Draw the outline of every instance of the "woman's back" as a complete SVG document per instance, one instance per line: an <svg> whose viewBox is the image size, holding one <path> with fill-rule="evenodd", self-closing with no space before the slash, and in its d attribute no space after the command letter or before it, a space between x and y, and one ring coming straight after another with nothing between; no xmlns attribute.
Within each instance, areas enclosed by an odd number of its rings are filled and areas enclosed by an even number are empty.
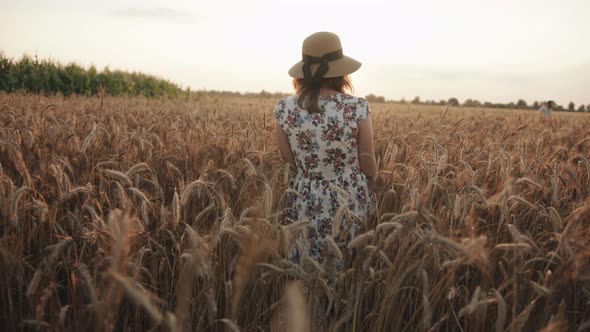
<svg viewBox="0 0 590 332"><path fill-rule="evenodd" d="M319 101L322 112L310 113L297 106L297 96L291 96L280 100L277 104L275 111L275 117L288 137L290 145L296 158L296 163L298 170L305 179L312 181L332 181L340 179L339 183L345 181L350 175L359 173L358 152L358 121L366 119L369 113L369 106L365 99L342 93L326 96L320 96Z"/></svg>

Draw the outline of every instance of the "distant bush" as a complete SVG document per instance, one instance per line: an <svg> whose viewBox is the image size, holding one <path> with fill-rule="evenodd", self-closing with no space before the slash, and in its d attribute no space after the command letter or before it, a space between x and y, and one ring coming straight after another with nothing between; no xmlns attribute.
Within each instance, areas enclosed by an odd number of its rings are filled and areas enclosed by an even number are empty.
<svg viewBox="0 0 590 332"><path fill-rule="evenodd" d="M448 105L453 106L460 106L460 103L457 98L452 97L448 99Z"/></svg>
<svg viewBox="0 0 590 332"><path fill-rule="evenodd" d="M377 96L373 94L368 94L370 95L365 96L365 98L368 102L373 103L384 103L386 102L385 97L381 96Z"/></svg>
<svg viewBox="0 0 590 332"><path fill-rule="evenodd" d="M121 95L155 97L165 96L174 97L185 95L188 93L182 90L178 85L163 79L141 73L116 70L111 70L107 67L100 72L93 66L87 69L75 63L65 65L51 60L39 60L36 56L32 58L26 55L19 60L10 59L0 52L0 91L11 92L22 91L43 94L55 94L60 93L66 96L74 94L79 95L93 95L98 93L100 87L104 87L106 93L114 96Z"/></svg>

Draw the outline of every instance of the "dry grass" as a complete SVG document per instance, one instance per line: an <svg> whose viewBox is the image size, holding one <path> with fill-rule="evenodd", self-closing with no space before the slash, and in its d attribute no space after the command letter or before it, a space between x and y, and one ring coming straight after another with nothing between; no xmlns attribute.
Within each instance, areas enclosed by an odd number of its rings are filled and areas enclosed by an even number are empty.
<svg viewBox="0 0 590 332"><path fill-rule="evenodd" d="M4 330L218 330L354 330L358 331L437 330L477 331L586 329L590 324L590 117L577 114L558 114L547 120L530 111L473 110L397 105L372 105L380 174L373 191L374 211L355 240L343 248L330 241L330 264L321 265L307 258L297 265L284 258L306 222L288 225L281 217L289 173L278 157L273 133L272 100L239 99L149 100L139 98L63 99L32 96L0 95L0 318ZM342 259L342 269L333 268L334 259Z"/></svg>

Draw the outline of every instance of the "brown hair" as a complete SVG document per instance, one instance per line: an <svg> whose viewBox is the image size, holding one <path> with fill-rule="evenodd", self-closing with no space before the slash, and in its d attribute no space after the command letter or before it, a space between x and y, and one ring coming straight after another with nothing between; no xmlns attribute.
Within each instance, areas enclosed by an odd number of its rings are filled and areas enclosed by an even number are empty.
<svg viewBox="0 0 590 332"><path fill-rule="evenodd" d="M304 109L311 113L317 113L321 112L318 101L320 90L323 88L334 90L344 94L347 91L352 93L353 87L348 75L344 76L329 78L324 78L317 83L306 83L304 79L300 78L295 78L293 81L293 85L298 96L297 103L299 107Z"/></svg>

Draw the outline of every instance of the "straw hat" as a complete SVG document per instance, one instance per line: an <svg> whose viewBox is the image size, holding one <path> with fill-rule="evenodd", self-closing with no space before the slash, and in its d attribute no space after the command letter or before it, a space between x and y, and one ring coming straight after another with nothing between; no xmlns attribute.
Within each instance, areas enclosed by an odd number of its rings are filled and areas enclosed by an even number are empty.
<svg viewBox="0 0 590 332"><path fill-rule="evenodd" d="M353 73L360 68L361 64L360 62L343 54L342 47L339 37L336 34L328 32L318 32L309 36L303 41L302 52L302 60L291 67L288 73L292 78L304 78L308 83L318 82L323 78L338 77Z"/></svg>

